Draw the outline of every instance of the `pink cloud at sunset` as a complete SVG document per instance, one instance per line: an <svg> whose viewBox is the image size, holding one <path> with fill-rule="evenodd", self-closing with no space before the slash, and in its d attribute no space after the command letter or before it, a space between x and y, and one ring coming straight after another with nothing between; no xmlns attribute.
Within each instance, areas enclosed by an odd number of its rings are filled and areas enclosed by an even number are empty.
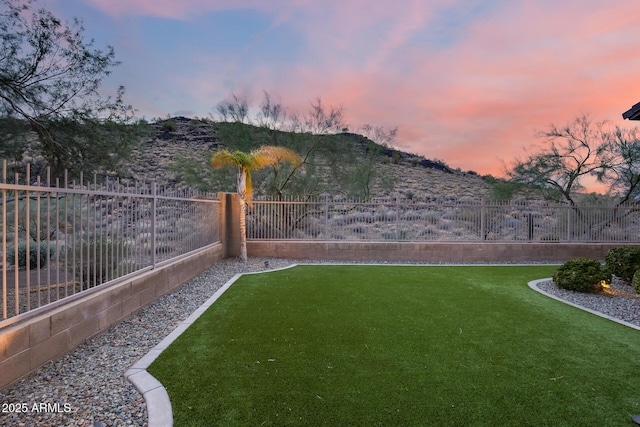
<svg viewBox="0 0 640 427"><path fill-rule="evenodd" d="M204 117L214 112L215 104L234 93L243 94L257 105L264 90L279 98L291 112L304 112L315 98L321 97L326 105L344 106L351 131L365 124L400 128L396 147L464 169L500 175L501 159L508 162L535 144L544 143L533 136L536 130L545 130L551 123L563 124L582 114L623 126L634 124L622 121L621 113L640 100L640 90L635 82L640 69L640 2L625 0L552 0L494 1L456 0L438 1L400 0L393 2L354 0L331 1L289 0L45 0L66 19L77 16L84 20L88 36L113 46L123 65L113 73L114 85L125 84L130 102L147 118L181 114Z"/></svg>

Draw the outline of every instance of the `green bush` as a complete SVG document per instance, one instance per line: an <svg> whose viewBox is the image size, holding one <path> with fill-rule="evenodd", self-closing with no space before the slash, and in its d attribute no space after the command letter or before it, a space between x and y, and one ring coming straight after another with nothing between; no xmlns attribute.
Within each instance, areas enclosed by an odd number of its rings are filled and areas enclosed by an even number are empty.
<svg viewBox="0 0 640 427"><path fill-rule="evenodd" d="M597 260L588 258L573 258L566 262L554 272L553 277L554 282L560 287L565 289L582 292L597 292L601 290L603 282L610 283L611 275L606 267L600 264Z"/></svg>
<svg viewBox="0 0 640 427"><path fill-rule="evenodd" d="M168 119L164 121L163 121L161 125L162 130L168 132L172 132L176 130L177 126L176 121L172 119Z"/></svg>
<svg viewBox="0 0 640 427"><path fill-rule="evenodd" d="M40 268L46 266L47 262L47 250L48 248L49 258L53 257L55 253L55 246L51 245L46 242L40 242L39 248L40 258ZM27 241L23 241L18 243L18 263L17 261L18 268L26 268L27 262ZM38 258L38 244L35 242L29 242L29 266L31 270L37 268ZM7 262L9 266L15 266L16 261L15 258L15 246L7 248Z"/></svg>
<svg viewBox="0 0 640 427"><path fill-rule="evenodd" d="M640 270L639 270L634 273L631 284L634 288L636 292L640 294Z"/></svg>
<svg viewBox="0 0 640 427"><path fill-rule="evenodd" d="M628 282L632 280L635 272L640 269L640 247L625 246L612 248L606 252L605 256L606 266L610 273L623 280Z"/></svg>

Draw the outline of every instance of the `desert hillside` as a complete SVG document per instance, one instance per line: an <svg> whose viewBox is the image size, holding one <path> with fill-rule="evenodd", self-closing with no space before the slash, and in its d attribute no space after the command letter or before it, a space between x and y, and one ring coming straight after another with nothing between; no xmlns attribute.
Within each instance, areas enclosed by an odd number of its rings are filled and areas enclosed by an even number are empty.
<svg viewBox="0 0 640 427"><path fill-rule="evenodd" d="M151 130L141 143L124 169L124 177L142 181L155 181L161 185L183 187L188 185L173 167L177 159L191 159L198 168L205 170L209 168L207 161L208 156L215 151L226 146L219 136L219 127L217 123L209 121L176 117L151 124ZM379 146L380 151L375 168L380 174L381 179L372 186L372 196L391 195L398 194L408 198L437 198L452 199L479 198L490 194L489 185L477 174L453 170L443 163L431 161L423 157ZM374 144L370 140L355 134L339 134L349 144ZM212 192L223 191L232 191L232 188L210 188ZM259 181L253 184L259 189Z"/></svg>

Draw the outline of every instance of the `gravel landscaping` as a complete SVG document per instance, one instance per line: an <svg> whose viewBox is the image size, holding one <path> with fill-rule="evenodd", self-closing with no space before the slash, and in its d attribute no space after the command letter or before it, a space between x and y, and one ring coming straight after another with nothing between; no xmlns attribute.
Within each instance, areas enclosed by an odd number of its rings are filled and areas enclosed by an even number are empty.
<svg viewBox="0 0 640 427"><path fill-rule="evenodd" d="M269 269L284 267L301 262L281 259L250 258L245 264L235 259L223 260L193 279L178 290L162 297L130 318L112 327L100 335L87 341L74 351L56 361L50 362L33 374L10 387L0 391L0 402L3 406L0 416L0 426L30 426L37 425L60 426L147 426L147 416L143 398L138 392L123 376L124 372L158 343L232 277L239 273L266 270L265 262L269 262ZM553 282L537 285L544 291L581 305L640 326L640 298L631 287L618 283L612 284L611 295L578 294L557 289Z"/></svg>
<svg viewBox="0 0 640 427"><path fill-rule="evenodd" d="M541 282L536 286L541 290L573 304L604 314L613 318L627 322L640 327L640 295L636 293L632 286L630 286L614 278L610 287L605 293L597 294L576 292L560 288L551 281Z"/></svg>

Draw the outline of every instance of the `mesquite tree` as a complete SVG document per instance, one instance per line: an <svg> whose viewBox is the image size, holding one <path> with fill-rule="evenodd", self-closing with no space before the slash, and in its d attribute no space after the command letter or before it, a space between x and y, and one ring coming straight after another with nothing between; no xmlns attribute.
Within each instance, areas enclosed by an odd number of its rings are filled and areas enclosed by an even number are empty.
<svg viewBox="0 0 640 427"><path fill-rule="evenodd" d="M14 124L10 132L6 132L0 140L0 150L6 156L21 157L15 150L26 146L15 142L28 131L38 136L35 151L58 174L67 168L73 174L115 170L121 159L128 155L132 145L139 137L139 127L134 126L134 109L123 102L124 88L120 87L114 97L102 95L99 90L103 80L117 64L112 46L103 50L95 48L92 40L85 40L83 23L77 19L70 23L63 21L44 8L37 8L34 0L0 0L0 118L5 125Z"/></svg>
<svg viewBox="0 0 640 427"><path fill-rule="evenodd" d="M607 194L615 198L616 204L622 204L637 196L640 179L640 141L637 129L623 129L618 126L612 128L605 122L593 122L589 116L583 115L562 126L551 125L547 131L538 132L537 136L546 140L547 144L539 147L525 158L517 159L506 172L511 182L522 184L541 191L549 198L563 199L573 206L577 204L575 197L577 192L584 189L585 179L590 177L600 183L608 185Z"/></svg>
<svg viewBox="0 0 640 427"><path fill-rule="evenodd" d="M640 186L640 142L637 129L623 129L618 126L613 128L608 127L606 122L594 122L587 116L581 116L561 127L553 125L547 130L537 135L548 140L547 145L540 148L526 158L517 160L507 174L511 182L540 191L547 197L557 201L564 200L572 207L574 222L572 228L575 232L589 235L591 239L598 239L611 224L629 215L633 211L615 209L611 212L616 216L595 221L583 213L578 196L584 188L584 182L587 176L608 187L604 197L610 206L616 208L638 199Z"/></svg>

